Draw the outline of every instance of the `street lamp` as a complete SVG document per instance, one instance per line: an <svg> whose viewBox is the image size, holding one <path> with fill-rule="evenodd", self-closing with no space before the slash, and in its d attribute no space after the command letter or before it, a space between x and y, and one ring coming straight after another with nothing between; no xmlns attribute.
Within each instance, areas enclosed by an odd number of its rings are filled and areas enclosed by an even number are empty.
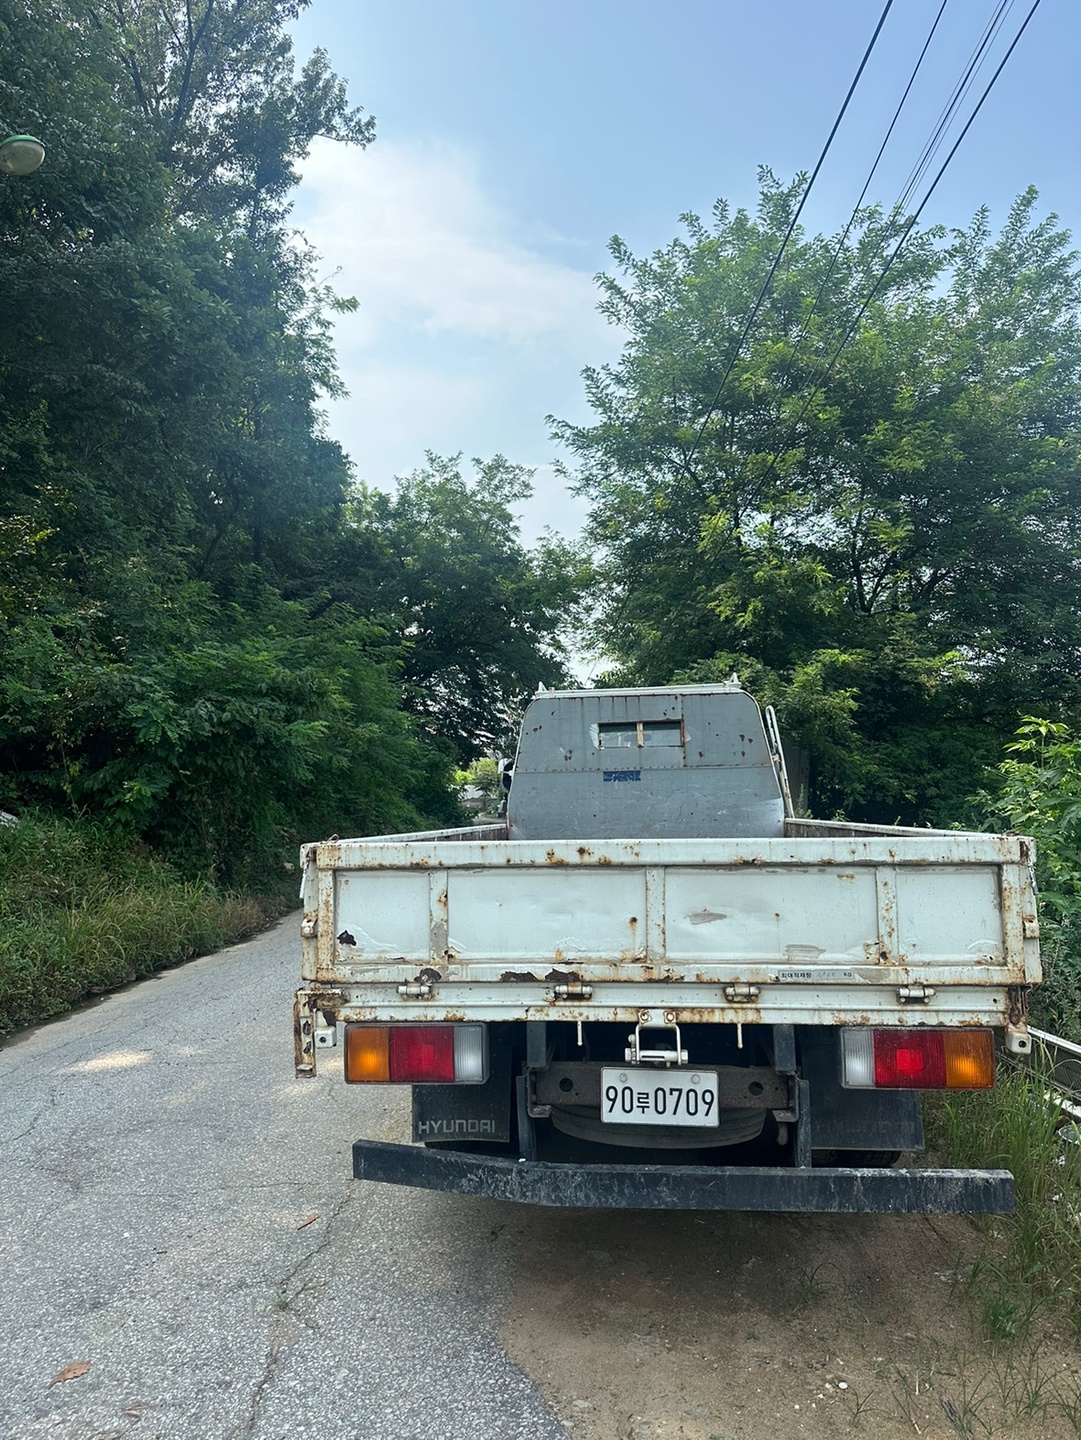
<svg viewBox="0 0 1081 1440"><path fill-rule="evenodd" d="M25 176L34 172L42 163L45 157L45 147L38 139L29 135L14 135L0 140L0 173L13 176Z"/></svg>

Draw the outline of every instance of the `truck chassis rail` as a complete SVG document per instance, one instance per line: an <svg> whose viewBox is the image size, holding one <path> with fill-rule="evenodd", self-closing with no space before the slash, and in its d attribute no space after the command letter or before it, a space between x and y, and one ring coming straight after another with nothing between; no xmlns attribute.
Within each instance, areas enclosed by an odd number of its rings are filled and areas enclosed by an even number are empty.
<svg viewBox="0 0 1081 1440"><path fill-rule="evenodd" d="M551 1163L358 1139L353 1146L354 1178L543 1206L585 1208L804 1212L953 1213L1005 1214L1014 1209L1014 1179L1010 1172L1001 1170L662 1166Z"/></svg>

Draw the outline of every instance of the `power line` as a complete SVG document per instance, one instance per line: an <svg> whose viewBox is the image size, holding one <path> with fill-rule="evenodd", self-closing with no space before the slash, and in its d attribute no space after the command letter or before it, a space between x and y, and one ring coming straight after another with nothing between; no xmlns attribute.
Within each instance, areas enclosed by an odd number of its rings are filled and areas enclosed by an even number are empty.
<svg viewBox="0 0 1081 1440"><path fill-rule="evenodd" d="M790 373L800 345L809 332L810 323L831 279L848 237L857 218L878 167L917 77L949 0L943 0L940 6L894 114L842 234L835 247L831 261L808 312L801 323L800 330L792 347L779 383L782 388ZM1002 0L1003 4L1012 4L1014 0Z"/></svg>
<svg viewBox="0 0 1081 1440"><path fill-rule="evenodd" d="M839 357L851 339L890 271L925 208L998 79L1039 6L1042 0L1034 0L1033 4L949 152L917 209L907 222L893 251L840 342L832 353L824 369L820 366L813 374L807 386L808 394L796 418L789 427L779 451L772 457L760 484L764 486L776 468L779 453L785 451L812 403L815 393L829 377Z"/></svg>
<svg viewBox="0 0 1081 1440"><path fill-rule="evenodd" d="M894 210L906 208L931 164L940 147L957 111L963 103L983 66L989 52L1016 0L998 0L997 6L953 90L894 205Z"/></svg>
<svg viewBox="0 0 1081 1440"><path fill-rule="evenodd" d="M684 460L684 468L689 468L706 427L716 407L765 299L812 188L825 160L894 1L887 0L876 27L797 207L790 221L774 260L746 321L716 392L700 424L690 449Z"/></svg>

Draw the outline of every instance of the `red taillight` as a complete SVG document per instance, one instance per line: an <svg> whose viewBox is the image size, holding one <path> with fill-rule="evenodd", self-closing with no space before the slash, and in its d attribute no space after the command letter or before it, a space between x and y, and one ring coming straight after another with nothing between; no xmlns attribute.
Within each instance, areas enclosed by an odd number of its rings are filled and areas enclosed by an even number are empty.
<svg viewBox="0 0 1081 1440"><path fill-rule="evenodd" d="M453 1082L455 1078L454 1055L454 1035L452 1026L419 1026L410 1025L390 1028L389 1065L391 1083L424 1083Z"/></svg>
<svg viewBox="0 0 1081 1440"><path fill-rule="evenodd" d="M875 1031L874 1036L874 1082L876 1087L893 1088L933 1089L946 1087L946 1070L943 1031Z"/></svg>

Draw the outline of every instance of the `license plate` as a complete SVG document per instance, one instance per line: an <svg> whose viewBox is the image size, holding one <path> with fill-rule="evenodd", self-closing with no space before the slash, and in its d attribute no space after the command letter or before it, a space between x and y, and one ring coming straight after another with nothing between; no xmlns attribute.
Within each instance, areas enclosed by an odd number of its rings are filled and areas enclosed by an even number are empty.
<svg viewBox="0 0 1081 1440"><path fill-rule="evenodd" d="M719 1124L717 1098L717 1071L663 1070L640 1067L602 1068L601 1081L601 1115L603 1123L699 1127L715 1127Z"/></svg>

